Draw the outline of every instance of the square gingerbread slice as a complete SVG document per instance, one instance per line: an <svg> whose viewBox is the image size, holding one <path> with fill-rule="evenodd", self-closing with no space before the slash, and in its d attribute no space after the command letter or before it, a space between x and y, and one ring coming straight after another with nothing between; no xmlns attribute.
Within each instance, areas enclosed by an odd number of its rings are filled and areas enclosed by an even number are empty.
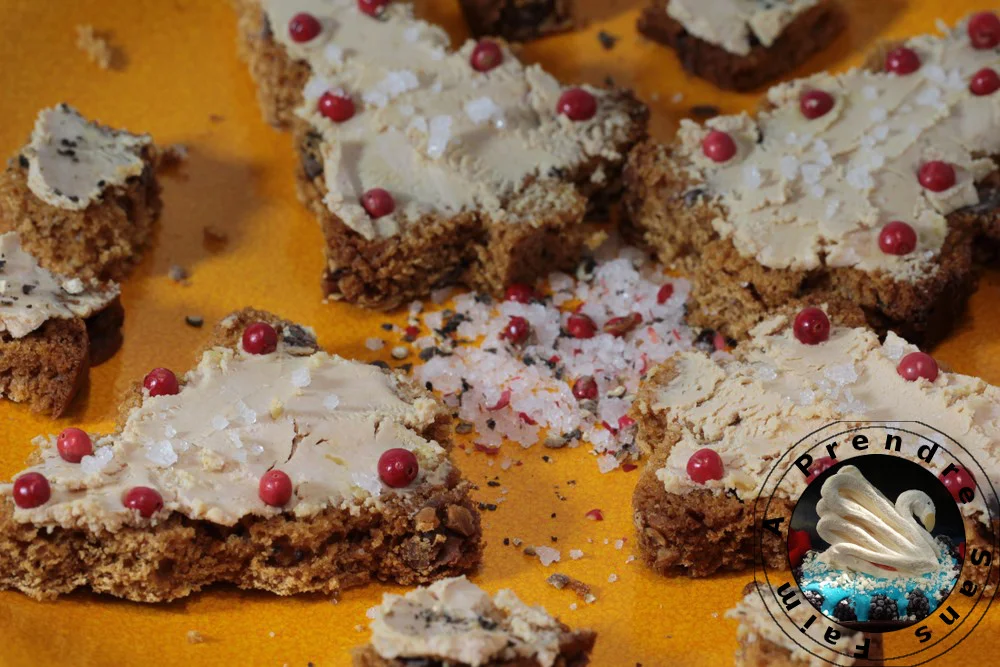
<svg viewBox="0 0 1000 667"><path fill-rule="evenodd" d="M17 232L0 233L0 396L14 401L28 403L33 410L58 417L66 411L74 397L86 381L91 363L99 363L116 352L121 340L120 330L124 314L119 299L119 287L113 283L100 283L54 274L40 267L36 259L23 250Z"/></svg>
<svg viewBox="0 0 1000 667"><path fill-rule="evenodd" d="M858 631L842 631L831 650L828 641L821 637L825 625L821 623L814 628L802 629L814 609L801 603L786 614L776 613L765 606L761 595L773 595L770 586L751 582L743 589L743 597L735 607L726 613L726 617L738 620L737 635L739 646L733 663L738 667L826 667L831 664L843 667L855 667L881 665L884 652L881 634L866 635Z"/></svg>
<svg viewBox="0 0 1000 667"><path fill-rule="evenodd" d="M835 426L845 429L865 421L928 421L933 427L955 437L986 471L995 489L1000 477L1000 389L977 378L939 370L930 357L923 355L934 369L932 381L923 376L909 381L896 369L918 349L890 332L884 343L868 328L833 327L825 341L813 345L800 342L789 317L779 316L760 324L749 338L729 354L680 353L652 371L640 389L631 412L637 423L637 443L651 455L634 493L633 506L641 553L648 564L659 573L703 576L726 570L742 570L754 566L754 511L758 495L770 499L769 517L783 517L781 529L784 534L798 494L806 487L803 474L789 474L786 484L773 489L767 485L791 468L798 456L780 458L806 437ZM985 506L990 497L977 489L972 502L961 505L969 544L982 544L991 523ZM765 535L759 546L767 568L788 569L788 558L784 539ZM713 459L712 479L695 479L688 471L688 464L697 451L700 459ZM936 475L946 466L948 456L942 455L929 466ZM809 314L830 323L817 308ZM837 462L852 455L849 449L840 452ZM813 463L805 462L806 470L814 471ZM812 457L817 466L822 455Z"/></svg>
<svg viewBox="0 0 1000 667"><path fill-rule="evenodd" d="M381 605L370 611L372 636L369 644L354 652L354 667L404 667L414 665L448 665L453 667L582 667L587 664L597 635L590 630L573 630L541 608L525 604L510 590L505 589L492 596L462 576L439 581L427 587L418 588L403 595L385 594Z"/></svg>
<svg viewBox="0 0 1000 667"><path fill-rule="evenodd" d="M496 293L512 282L527 282L554 269L573 267L587 247L601 240L604 232L584 221L589 211L604 206L620 192L620 174L627 152L645 133L647 110L626 91L564 86L537 66L522 65L508 47L498 41L468 42L454 51L442 29L414 18L409 3L391 3L376 18L361 12L355 2L345 0L323 3L244 0L239 4L242 47L258 85L265 117L278 125L293 128L301 157L298 180L300 198L321 222L327 242L324 292L331 298L386 309L455 282Z"/></svg>
<svg viewBox="0 0 1000 667"><path fill-rule="evenodd" d="M676 140L668 146L645 142L632 153L626 175L629 230L652 248L663 262L684 260L692 269L691 321L737 339L789 299L851 303L864 310L870 325L880 332L891 330L925 346L941 337L956 320L976 282L971 255L976 236L995 215L997 167L994 157L1000 152L1000 94L975 85L983 70L1000 71L1000 54L994 49L977 48L966 20L942 36L919 36L883 54L884 69L855 69L836 75L825 73L775 86L767 94L768 107L756 115L719 116L703 125L684 120Z"/></svg>
<svg viewBox="0 0 1000 667"><path fill-rule="evenodd" d="M0 585L43 600L81 588L137 601L158 602L180 598L218 582L285 595L308 592L334 593L375 580L415 585L470 571L479 563L482 548L479 518L469 497L470 486L448 460L448 413L428 392L394 373L320 351L310 330L260 311L245 310L224 318L195 368L178 378L167 369L155 369L125 397L114 433L94 436L75 429L37 440L36 463L0 489Z"/></svg>
<svg viewBox="0 0 1000 667"><path fill-rule="evenodd" d="M653 0L640 16L637 27L642 34L673 49L685 70L722 88L743 91L752 90L781 77L827 46L845 26L844 16L835 0Z"/></svg>
<svg viewBox="0 0 1000 667"><path fill-rule="evenodd" d="M148 135L137 135L89 121L68 105L61 104L39 112L30 140L0 175L0 231L17 231L26 250L35 256L46 269L83 279L122 280L139 260L151 241L153 229L161 208L156 172L160 154Z"/></svg>

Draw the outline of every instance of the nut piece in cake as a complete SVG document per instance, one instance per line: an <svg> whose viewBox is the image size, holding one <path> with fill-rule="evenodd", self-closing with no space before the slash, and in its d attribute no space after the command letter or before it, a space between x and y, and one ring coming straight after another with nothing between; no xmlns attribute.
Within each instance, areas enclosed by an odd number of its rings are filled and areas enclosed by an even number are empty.
<svg viewBox="0 0 1000 667"><path fill-rule="evenodd" d="M460 4L471 33L477 37L490 36L499 36L510 41L523 42L574 28L579 20L576 14L579 0L460 0Z"/></svg>
<svg viewBox="0 0 1000 667"><path fill-rule="evenodd" d="M145 603L177 599L218 581L285 595L306 592L333 593L374 580L414 585L469 571L479 563L481 551L479 518L468 495L469 487L449 461L446 440L448 415L431 395L400 376L370 365L346 360L319 350L310 330L263 312L244 310L223 320L195 368L180 377L167 369L155 369L125 397L114 433L37 438L37 463L0 488L0 587L17 589L35 598L50 598L81 587Z"/></svg>
<svg viewBox="0 0 1000 667"><path fill-rule="evenodd" d="M866 635L858 631L844 631L833 647L823 636L820 622L811 630L801 629L812 613L810 605L801 603L784 613L774 613L774 606L766 607L762 596L774 596L774 592L769 585L751 582L743 589L743 597L734 608L726 612L726 617L738 621L737 634L739 645L735 658L736 667L824 667L831 664L847 667L880 664L884 652L881 634ZM791 594L779 586L778 590L784 595Z"/></svg>
<svg viewBox="0 0 1000 667"><path fill-rule="evenodd" d="M995 486L1000 479L1000 416L994 406L1000 403L1000 389L974 377L939 370L928 355L912 356L916 348L891 332L882 344L875 333L865 328L831 327L823 312L813 307L794 319L778 317L759 325L752 338L739 345L731 355L683 351L650 372L632 407L639 444L652 454L632 498L642 557L657 572L703 576L722 570L741 570L754 565L754 503L764 489L769 472L775 480L793 464L795 456L782 456L804 437L827 428L846 429L859 422L929 420L934 428L954 436L986 470ZM770 517L783 517L782 532L786 529L797 497L805 485L802 475L792 474L776 489L766 489ZM961 505L969 541L982 538L988 515L979 492L973 502ZM762 539L759 549L767 568L788 569L785 539ZM942 455L929 467L937 473L947 465ZM853 450L841 448L838 461L851 456Z"/></svg>
<svg viewBox="0 0 1000 667"><path fill-rule="evenodd" d="M629 227L666 262L681 260L692 268L694 285L690 303L692 323L719 330L736 339L791 299L848 303L864 309L870 325L881 333L890 330L925 345L939 338L955 321L976 281L971 261L974 237L995 215L997 166L993 156L1000 152L996 94L978 95L969 86L979 70L1000 68L997 50L975 48L964 21L942 36L916 36L888 55L878 69L855 69L835 75L825 73L775 86L767 94L767 108L756 115L719 116L701 125L684 120L676 140L668 147L647 142L633 151L626 174ZM898 52L910 54L916 69L898 74ZM831 313L836 321L843 314L835 307Z"/></svg>
<svg viewBox="0 0 1000 667"><path fill-rule="evenodd" d="M826 47L843 29L845 22L836 0L778 0L774 3L755 0L652 0L639 18L637 28L644 36L673 48L685 70L722 88L747 91L777 79Z"/></svg>
<svg viewBox="0 0 1000 667"><path fill-rule="evenodd" d="M0 231L17 231L26 250L31 253L49 270L86 279L121 280L139 260L151 241L152 230L161 207L155 172L159 153L148 135L136 135L88 121L69 105L61 104L39 112L30 140L10 162L0 177Z"/></svg>
<svg viewBox="0 0 1000 667"><path fill-rule="evenodd" d="M526 605L511 590L501 590L493 597L462 576L443 580L424 588L418 588L403 595L385 594L381 605L371 610L371 643L354 652L355 667L402 667L420 659L435 664L490 666L517 665L544 667L586 665L597 636L590 630L574 631L541 608Z"/></svg>
<svg viewBox="0 0 1000 667"><path fill-rule="evenodd" d="M512 282L530 282L554 269L572 269L585 249L602 240L604 233L583 222L589 211L602 206L619 193L621 168L630 147L645 135L647 111L629 92L563 85L536 65L523 65L503 41L468 41L455 51L443 29L414 18L409 3L389 3L375 20L349 1L326 3L319 14L316 3L245 0L239 3L242 46L257 84L265 116L273 123L293 129L301 159L298 180L300 198L319 219L327 239L324 289L327 295L371 307L387 308L427 294L434 288L456 282L497 293Z"/></svg>
<svg viewBox="0 0 1000 667"><path fill-rule="evenodd" d="M40 267L36 259L25 251L16 232L0 233L0 396L14 401L27 403L36 411L59 416L65 411L86 379L91 363L99 363L114 353L119 345L123 311L119 301L119 287L113 283L104 284L58 275Z"/></svg>

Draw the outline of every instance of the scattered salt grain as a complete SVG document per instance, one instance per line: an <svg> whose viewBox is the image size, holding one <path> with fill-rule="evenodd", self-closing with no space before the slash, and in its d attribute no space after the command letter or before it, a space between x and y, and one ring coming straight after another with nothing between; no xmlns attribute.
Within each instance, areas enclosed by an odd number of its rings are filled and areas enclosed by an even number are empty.
<svg viewBox="0 0 1000 667"><path fill-rule="evenodd" d="M161 467L168 467L173 465L179 459L169 440L163 440L147 444L145 448L145 457L152 463Z"/></svg>
<svg viewBox="0 0 1000 667"><path fill-rule="evenodd" d="M248 406L243 400L239 400L236 404L237 411L246 425L251 425L257 422L257 412Z"/></svg>
<svg viewBox="0 0 1000 667"><path fill-rule="evenodd" d="M495 118L499 119L503 117L503 109L498 105L489 97L483 96L466 102L464 106L464 111L471 121L477 125L491 120Z"/></svg>
<svg viewBox="0 0 1000 667"><path fill-rule="evenodd" d="M215 415L211 420L211 427L217 431L221 431L225 429L229 426L229 421L224 417L220 415Z"/></svg>
<svg viewBox="0 0 1000 667"><path fill-rule="evenodd" d="M337 44L331 43L324 48L323 54L327 62L334 65L341 65L344 61L342 48L337 45Z"/></svg>
<svg viewBox="0 0 1000 667"><path fill-rule="evenodd" d="M101 472L110 463L113 458L113 450L108 445L97 449L93 455L84 456L81 460L80 464L82 472L87 475L95 474Z"/></svg>
<svg viewBox="0 0 1000 667"><path fill-rule="evenodd" d="M538 546L534 547L535 556L537 555L542 565L547 567L553 563L560 561L561 555L559 550L545 546Z"/></svg>
<svg viewBox="0 0 1000 667"><path fill-rule="evenodd" d="M311 374L308 368L304 367L301 367L292 372L291 379L291 385L297 388L303 388L308 387L311 382Z"/></svg>
<svg viewBox="0 0 1000 667"><path fill-rule="evenodd" d="M379 607L375 606L366 610L366 617L373 620L378 616L379 611Z"/></svg>
<svg viewBox="0 0 1000 667"><path fill-rule="evenodd" d="M608 577L608 581L609 583L613 583L617 582L618 578L617 574L611 573Z"/></svg>
<svg viewBox="0 0 1000 667"><path fill-rule="evenodd" d="M614 549L619 550L623 549L624 545L624 540L622 539L617 539L614 544Z"/></svg>
<svg viewBox="0 0 1000 667"><path fill-rule="evenodd" d="M186 635L187 642L190 644L197 644L205 642L203 635L199 632L195 630L189 630Z"/></svg>
<svg viewBox="0 0 1000 667"><path fill-rule="evenodd" d="M571 559L576 560L580 559L584 556L584 552L578 549L574 549L569 551L569 555Z"/></svg>
<svg viewBox="0 0 1000 667"><path fill-rule="evenodd" d="M569 605L569 609L572 610L577 610L578 606L576 602L574 602Z"/></svg>
<svg viewBox="0 0 1000 667"><path fill-rule="evenodd" d="M407 70L389 71L383 80L365 92L362 97L365 102L380 108L386 106L390 100L404 93L419 87L419 79L414 72Z"/></svg>
<svg viewBox="0 0 1000 667"><path fill-rule="evenodd" d="M365 342L365 347L369 350L374 351L378 351L384 348L385 344L384 340L377 338L367 338Z"/></svg>
<svg viewBox="0 0 1000 667"><path fill-rule="evenodd" d="M427 150L427 155L432 159L437 159L443 156L446 150L451 137L452 117L447 115L438 115L431 119L429 125L429 132Z"/></svg>

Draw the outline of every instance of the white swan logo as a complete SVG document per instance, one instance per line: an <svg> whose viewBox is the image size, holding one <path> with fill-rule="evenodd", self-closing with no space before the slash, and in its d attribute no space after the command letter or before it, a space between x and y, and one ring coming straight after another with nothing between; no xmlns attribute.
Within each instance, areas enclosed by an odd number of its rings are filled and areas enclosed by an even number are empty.
<svg viewBox="0 0 1000 667"><path fill-rule="evenodd" d="M852 570L883 577L894 571L907 576L923 574L939 568L938 548L931 534L935 520L935 506L928 495L918 490L908 490L899 495L894 505L853 466L846 466L824 482L816 508L819 518L816 528L819 536L831 546L819 555L819 559L835 569Z"/></svg>

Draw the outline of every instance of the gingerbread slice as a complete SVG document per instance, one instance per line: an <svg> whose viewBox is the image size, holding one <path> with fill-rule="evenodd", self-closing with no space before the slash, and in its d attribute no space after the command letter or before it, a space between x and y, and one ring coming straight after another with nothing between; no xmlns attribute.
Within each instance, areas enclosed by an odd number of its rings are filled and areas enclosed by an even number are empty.
<svg viewBox="0 0 1000 667"><path fill-rule="evenodd" d="M384 309L427 294L431 289L456 282L497 293L510 282L527 282L554 269L574 267L584 249L603 237L603 232L583 222L589 210L605 204L620 191L620 171L628 151L645 133L647 110L627 91L564 86L537 66L522 65L507 46L497 41L468 42L453 51L444 30L414 18L409 3L390 3L367 15L355 1L323 3L242 0L239 4L242 49L257 83L265 117L275 125L293 129L301 158L298 176L299 196L320 221L327 239L324 290L329 297Z"/></svg>
<svg viewBox="0 0 1000 667"><path fill-rule="evenodd" d="M161 207L155 170L160 154L148 135L137 135L89 121L69 105L61 104L39 112L30 140L0 175L0 231L18 231L26 250L35 256L44 267L55 272L84 279L122 280L139 260L151 241L152 231Z"/></svg>
<svg viewBox="0 0 1000 667"><path fill-rule="evenodd" d="M463 576L443 580L401 595L384 594L382 604L370 612L372 637L369 644L354 652L355 667L402 667L414 664L493 667L581 667L587 664L597 636L590 630L573 630L541 608L527 605L510 590L501 590L493 597Z"/></svg>
<svg viewBox="0 0 1000 667"><path fill-rule="evenodd" d="M752 337L729 354L709 356L696 351L680 353L651 372L633 403L639 445L652 454L634 491L633 506L641 553L648 564L659 573L704 576L720 571L747 569L754 565L755 503L760 495L769 502L768 517L782 517L781 531L784 536L797 497L806 485L802 474L789 474L776 490L766 486L794 466L794 457L780 458L801 440L824 429L845 429L866 421L930 421L933 427L953 436L986 471L994 487L1000 479L1000 416L993 407L1000 402L1000 389L977 378L939 370L933 359L891 332L882 344L875 333L865 328L833 327L822 310L810 307L792 321L782 315L760 325ZM969 544L987 543L991 516L985 505L990 495L975 488L973 501L961 504ZM788 569L789 558L784 538L765 536L758 547L767 568ZM947 457L941 455L930 468L937 474L944 472ZM806 469L818 472L821 461L818 454ZM853 455L843 450L837 461Z"/></svg>
<svg viewBox="0 0 1000 667"><path fill-rule="evenodd" d="M844 16L835 0L778 0L774 3L755 0L652 0L638 20L637 28L642 34L673 49L685 70L722 88L743 91L751 90L779 78L828 46L845 26Z"/></svg>
<svg viewBox="0 0 1000 667"><path fill-rule="evenodd" d="M571 29L579 25L580 20L577 14L578 0L460 0L460 5L470 31L475 37L498 36L510 41L524 42Z"/></svg>
<svg viewBox="0 0 1000 667"><path fill-rule="evenodd" d="M808 606L801 604L789 611L789 616L769 612L762 600L761 595L773 595L770 586L751 582L743 589L743 597L735 607L726 613L726 617L738 620L737 637L739 644L734 663L738 667L824 667L831 664L846 667L882 664L883 648L882 636L878 634L866 635L858 631L843 631L832 650L816 630L804 630L793 621L800 618L803 625L813 611Z"/></svg>
<svg viewBox="0 0 1000 667"><path fill-rule="evenodd" d="M121 341L120 329L124 314L119 299L119 287L113 283L102 284L55 274L40 267L36 259L22 249L19 235L15 232L0 233L0 395L10 400L29 404L33 410L58 417L65 412L74 397L86 380L91 363L98 363L114 353Z"/></svg>
<svg viewBox="0 0 1000 667"><path fill-rule="evenodd" d="M180 379L167 369L155 369L124 398L116 430L104 436L67 428L59 437L37 438L37 463L0 488L0 585L42 600L83 588L145 603L181 598L218 581L284 595L307 592L334 593L375 580L414 585L469 571L479 563L482 548L479 518L468 495L470 487L448 460L448 414L429 393L396 374L320 351L310 330L270 314L247 309L223 319L197 365Z"/></svg>
<svg viewBox="0 0 1000 667"><path fill-rule="evenodd" d="M877 69L854 69L839 75L823 74L775 86L767 94L768 108L755 115L719 116L702 126L686 120L672 145L643 144L633 152L626 176L630 231L650 245L664 262L682 260L692 266L694 286L689 304L692 322L738 338L780 306L793 299L854 304L865 311L870 325L880 332L890 330L925 345L939 338L955 322L976 282L971 259L975 237L995 215L1000 116L996 112L1000 54L984 40L982 23L1000 23L994 14L984 13L963 21L942 36L919 36L886 52Z"/></svg>

